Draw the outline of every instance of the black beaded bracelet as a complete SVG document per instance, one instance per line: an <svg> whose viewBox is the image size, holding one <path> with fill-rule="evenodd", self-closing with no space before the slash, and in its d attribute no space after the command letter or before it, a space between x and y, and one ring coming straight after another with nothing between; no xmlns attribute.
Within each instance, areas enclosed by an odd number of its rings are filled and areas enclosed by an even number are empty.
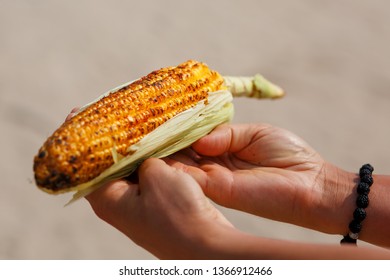
<svg viewBox="0 0 390 280"><path fill-rule="evenodd" d="M358 198L357 196L356 203L357 207L353 213L353 219L349 225L349 233L341 240L341 244L356 244L360 232L362 228L361 222L366 218L366 213L365 208L367 208L369 204L369 200L368 195L370 191L370 188L373 183L372 173L374 169L370 164L364 164L359 171L359 177L360 179L357 188Z"/></svg>

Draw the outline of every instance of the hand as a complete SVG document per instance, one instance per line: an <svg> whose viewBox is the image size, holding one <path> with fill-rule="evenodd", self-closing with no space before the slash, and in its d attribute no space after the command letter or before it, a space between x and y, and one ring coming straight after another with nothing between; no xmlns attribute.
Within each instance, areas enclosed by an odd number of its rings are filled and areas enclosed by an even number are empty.
<svg viewBox="0 0 390 280"><path fill-rule="evenodd" d="M226 232L235 231L233 227L209 201L204 195L201 188L192 177L181 171L167 165L164 161L156 159L149 159L142 164L138 173L139 183L131 183L123 180L110 183L90 194L87 198L97 215L104 220L121 231L136 243L144 248L159 258L220 258L212 248L216 243L212 240L228 238Z"/></svg>
<svg viewBox="0 0 390 280"><path fill-rule="evenodd" d="M326 259L341 258L350 259L389 258L390 253L366 248L360 248L347 246L343 248L338 245L325 245L297 243L283 240L267 239L246 234L234 228L210 203L195 180L180 170L168 165L163 161L158 159L149 159L142 164L139 170L139 184L131 183L122 180L111 183L95 191L87 197L96 214L101 218L121 231L136 243L159 258L168 259L281 259L289 258L296 259Z"/></svg>
<svg viewBox="0 0 390 280"><path fill-rule="evenodd" d="M340 189L340 185L331 178L339 178L339 170L322 159L320 155L301 139L286 130L262 124L255 125L222 125L216 128L212 133L193 144L193 150L182 151L170 158L176 161L172 165L192 175L202 187L206 195L219 204L268 218L298 225L330 233L344 233L349 221L354 202L345 203L345 199L350 193L354 183L352 178L350 186ZM340 214L345 207L351 207L346 212L345 216ZM350 174L341 176L354 176Z"/></svg>

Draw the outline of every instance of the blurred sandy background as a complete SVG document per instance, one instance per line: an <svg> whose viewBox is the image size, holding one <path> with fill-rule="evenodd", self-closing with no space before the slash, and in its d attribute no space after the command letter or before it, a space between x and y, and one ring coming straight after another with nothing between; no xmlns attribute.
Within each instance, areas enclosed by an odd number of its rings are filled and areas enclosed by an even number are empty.
<svg viewBox="0 0 390 280"><path fill-rule="evenodd" d="M0 197L0 259L149 259L154 257L134 244L121 234L97 218L84 199L69 207L62 207L70 196L51 196L38 190L33 183L32 160L40 145L60 124L72 108L90 101L111 88L165 66L175 65L191 58L203 61L223 74L236 75L249 75L260 72L286 89L288 94L284 100L270 101L236 100L235 122L266 122L289 129L304 138L328 160L350 171L357 171L361 164L368 162L373 164L378 173L389 173L390 137L389 125L390 115L390 3L384 0L341 1L306 0L292 1L221 1L200 0L194 1L14 1L0 0L0 171L2 182ZM312 242L338 243L341 236L331 236L229 210L221 209L239 229L261 236Z"/></svg>

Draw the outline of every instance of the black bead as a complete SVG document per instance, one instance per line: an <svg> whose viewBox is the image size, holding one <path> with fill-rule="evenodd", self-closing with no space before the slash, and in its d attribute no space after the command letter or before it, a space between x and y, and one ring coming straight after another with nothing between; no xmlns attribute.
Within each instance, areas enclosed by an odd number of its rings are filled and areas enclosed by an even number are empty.
<svg viewBox="0 0 390 280"><path fill-rule="evenodd" d="M366 217L366 211L362 208L356 208L353 214L354 220L358 221L359 222L363 221Z"/></svg>
<svg viewBox="0 0 390 280"><path fill-rule="evenodd" d="M352 220L350 224L349 223L349 228L352 233L359 233L361 231L362 225L360 224L361 223L355 220Z"/></svg>
<svg viewBox="0 0 390 280"><path fill-rule="evenodd" d="M365 174L362 176L360 176L360 182L362 182L367 183L370 187L373 183L373 179L371 175L365 175Z"/></svg>
<svg viewBox="0 0 390 280"><path fill-rule="evenodd" d="M365 169L369 170L371 173L375 170L374 169L372 165L368 164L364 164L361 168L360 170Z"/></svg>
<svg viewBox="0 0 390 280"><path fill-rule="evenodd" d="M362 208L366 208L369 204L369 200L368 195L364 194L362 194L358 196L356 202L357 207Z"/></svg>
<svg viewBox="0 0 390 280"><path fill-rule="evenodd" d="M343 239L339 242L342 244L356 244L356 239L352 239L348 234L346 235L345 235Z"/></svg>
<svg viewBox="0 0 390 280"><path fill-rule="evenodd" d="M358 194L364 194L368 195L370 191L370 187L367 183L363 182L359 182L358 187L357 185L357 190Z"/></svg>
<svg viewBox="0 0 390 280"><path fill-rule="evenodd" d="M340 243L351 243L356 245L356 241L358 234L362 228L361 222L366 218L366 213L365 209L369 204L369 200L368 195L370 191L370 187L372 186L373 182L372 171L373 173L374 169L370 164L365 164L360 168L359 173L360 180L357 187L358 198L357 196L356 203L357 207L353 213L354 218L349 225L350 233L344 236ZM353 239L350 235L352 235Z"/></svg>
<svg viewBox="0 0 390 280"><path fill-rule="evenodd" d="M365 176L371 176L372 174L372 172L368 169L360 169L359 174L360 177Z"/></svg>

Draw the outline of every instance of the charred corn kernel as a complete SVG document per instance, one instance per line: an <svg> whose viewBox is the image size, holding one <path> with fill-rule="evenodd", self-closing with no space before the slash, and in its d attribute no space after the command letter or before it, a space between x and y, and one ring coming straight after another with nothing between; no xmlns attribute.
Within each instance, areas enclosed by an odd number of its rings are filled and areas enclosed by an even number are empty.
<svg viewBox="0 0 390 280"><path fill-rule="evenodd" d="M182 112L194 106L200 101L207 101L208 93L225 89L223 78L216 72L209 69L205 64L191 60L174 67L164 68L154 72L124 87L119 89L84 109L62 125L47 140L39 150L38 154L34 159L34 170L36 183L42 190L52 193L62 192L93 179L114 163L112 148L119 154L125 156L129 154L129 147L139 141L146 135L170 119Z"/></svg>
<svg viewBox="0 0 390 280"><path fill-rule="evenodd" d="M216 126L231 119L234 111L232 101L233 96L243 96L261 98L279 98L285 93L277 86L269 82L259 75L252 77L223 77L200 62L190 60L175 67L162 68L134 82L117 87L98 99L82 107L73 117L58 128L45 142L34 159L34 170L36 183L40 189L53 194L74 191L73 201L92 192L106 182L127 176L133 172L142 161L150 157L164 157L188 146L211 131Z"/></svg>

